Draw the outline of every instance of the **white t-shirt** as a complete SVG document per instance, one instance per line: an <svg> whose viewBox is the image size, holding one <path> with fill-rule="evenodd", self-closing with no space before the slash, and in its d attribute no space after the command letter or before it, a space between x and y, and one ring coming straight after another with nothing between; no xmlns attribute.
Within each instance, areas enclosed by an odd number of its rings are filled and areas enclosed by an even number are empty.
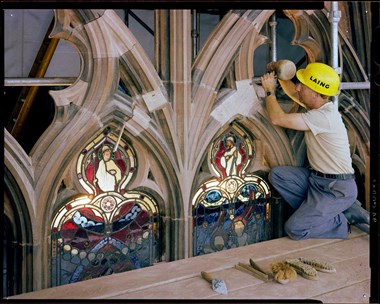
<svg viewBox="0 0 380 304"><path fill-rule="evenodd" d="M350 174L354 173L350 151L349 142L347 132L341 116L335 105L331 102L328 102L318 109L313 109L301 114L303 118L310 129L310 131L305 131L305 140L307 147L307 153L310 165L315 170L328 174Z"/></svg>

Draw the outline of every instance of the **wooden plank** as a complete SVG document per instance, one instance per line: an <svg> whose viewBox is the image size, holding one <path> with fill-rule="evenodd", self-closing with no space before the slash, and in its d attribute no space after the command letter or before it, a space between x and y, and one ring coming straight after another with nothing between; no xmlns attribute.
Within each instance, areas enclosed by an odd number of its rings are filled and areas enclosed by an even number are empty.
<svg viewBox="0 0 380 304"><path fill-rule="evenodd" d="M70 284L70 293L66 285L14 296L9 299L68 299L95 299L171 298L202 299L215 297L233 299L287 299L312 298L370 280L369 263L369 237L354 228L351 238L347 240L325 239L312 239L301 241L295 241L286 237L215 253L166 263L160 263L154 266L86 281ZM337 271L335 274L319 273L319 281L308 280L299 276L296 280L285 285L280 284L274 281L264 282L254 277L235 269L234 265L242 261L247 261L251 258L267 271L270 263L294 257L318 258L333 264ZM208 271L215 277L225 280L229 291L227 296L216 295L205 280L200 277L201 271Z"/></svg>

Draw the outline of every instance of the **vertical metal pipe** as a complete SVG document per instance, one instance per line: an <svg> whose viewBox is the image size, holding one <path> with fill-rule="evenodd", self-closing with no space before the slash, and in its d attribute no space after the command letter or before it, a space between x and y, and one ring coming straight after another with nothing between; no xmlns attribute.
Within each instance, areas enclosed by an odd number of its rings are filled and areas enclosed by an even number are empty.
<svg viewBox="0 0 380 304"><path fill-rule="evenodd" d="M339 39L338 32L338 25L341 17L341 13L339 10L337 1L332 1L331 4L331 8L329 14L329 20L331 24L331 66L336 70L338 74L341 74L341 67L339 66L338 57L339 59L338 48ZM334 96L333 99L334 104L338 107L338 96Z"/></svg>
<svg viewBox="0 0 380 304"><path fill-rule="evenodd" d="M277 61L277 32L276 28L277 24L276 17L276 12L274 12L270 19L269 24L271 28L271 39L272 43L271 54L271 61L273 62Z"/></svg>
<svg viewBox="0 0 380 304"><path fill-rule="evenodd" d="M192 49L193 59L195 58L199 50L199 22L200 24L199 17L200 19L198 12L197 14L197 10L193 9L195 10L192 10L192 19L193 17L191 36L192 34L192 42L193 40Z"/></svg>

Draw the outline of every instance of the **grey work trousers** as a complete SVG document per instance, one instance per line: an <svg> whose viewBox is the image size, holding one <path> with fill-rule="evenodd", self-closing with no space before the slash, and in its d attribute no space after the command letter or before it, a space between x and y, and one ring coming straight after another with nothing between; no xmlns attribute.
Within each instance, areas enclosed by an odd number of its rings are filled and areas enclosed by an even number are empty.
<svg viewBox="0 0 380 304"><path fill-rule="evenodd" d="M312 238L339 238L344 239L348 237L348 229L347 220L342 212L347 209L356 201L357 195L357 186L354 178L344 180L321 177L314 175L311 170L303 167L281 166L272 169L269 175L270 182L283 198L295 211L285 223L284 230L290 238L297 240Z"/></svg>

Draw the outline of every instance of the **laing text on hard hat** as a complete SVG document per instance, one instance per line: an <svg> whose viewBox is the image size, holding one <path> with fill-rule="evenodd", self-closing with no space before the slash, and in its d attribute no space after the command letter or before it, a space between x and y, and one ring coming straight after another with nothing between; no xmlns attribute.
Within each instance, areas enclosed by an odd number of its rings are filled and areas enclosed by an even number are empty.
<svg viewBox="0 0 380 304"><path fill-rule="evenodd" d="M330 86L330 85L321 81L316 78L314 78L311 74L310 79L311 81L319 85L328 89Z"/></svg>

